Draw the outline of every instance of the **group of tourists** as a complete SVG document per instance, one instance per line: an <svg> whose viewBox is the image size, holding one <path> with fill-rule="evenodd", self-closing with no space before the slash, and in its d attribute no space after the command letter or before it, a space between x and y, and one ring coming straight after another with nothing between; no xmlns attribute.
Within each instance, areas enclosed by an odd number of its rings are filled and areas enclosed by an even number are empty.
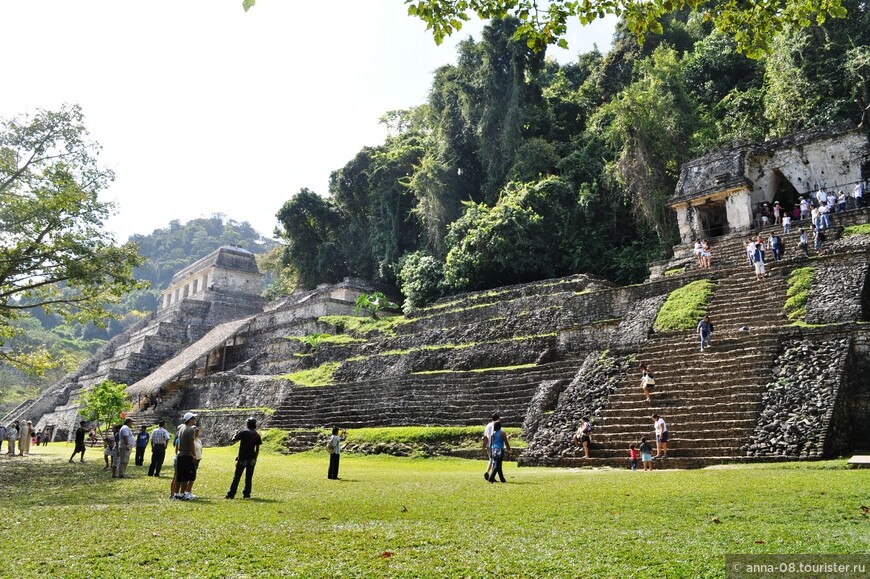
<svg viewBox="0 0 870 579"><path fill-rule="evenodd" d="M851 195L842 190L835 194L821 186L816 193L803 195L790 211L786 209L776 200L771 208L770 203L761 203L756 215L756 225L760 228L765 228L771 225L782 225L782 234L789 234L794 221L809 220L813 239L814 248L817 253L822 252L826 236L824 230L831 228L830 214L864 207L864 184L859 182L854 185ZM767 249L771 251L774 262L782 260L785 254L785 244L780 234L773 230L766 241L759 235L746 240L746 252L750 267L754 269L757 281L764 280ZM697 239L694 243L693 251L699 268L710 268L712 252L708 239ZM805 257L809 257L809 235L805 227L799 227L799 246Z"/></svg>
<svg viewBox="0 0 870 579"><path fill-rule="evenodd" d="M48 429L39 431L35 431L31 420L15 420L5 426L0 424L0 453L2 453L3 443L6 442L8 456L20 456L25 457L29 456L31 446L47 445L51 437L51 431Z"/></svg>
<svg viewBox="0 0 870 579"><path fill-rule="evenodd" d="M639 457L645 470L652 470L652 459L667 458L668 428L664 419L657 414L652 414L656 439L656 454L652 456L652 448L646 438L642 438L639 444L633 442L629 447L630 468L636 471ZM582 417L572 440L575 445L582 450L584 459L590 459L589 445L594 426L587 417ZM652 403L652 390L657 385L651 368L645 363L639 363L639 369L641 373L640 386L647 403ZM712 346L712 338L714 327L709 315L705 315L698 323L696 328L700 342L700 348L701 352ZM494 415L493 420L498 416Z"/></svg>
<svg viewBox="0 0 870 579"><path fill-rule="evenodd" d="M694 248L694 252L699 268L711 268L712 253L708 239L699 239L695 241Z"/></svg>

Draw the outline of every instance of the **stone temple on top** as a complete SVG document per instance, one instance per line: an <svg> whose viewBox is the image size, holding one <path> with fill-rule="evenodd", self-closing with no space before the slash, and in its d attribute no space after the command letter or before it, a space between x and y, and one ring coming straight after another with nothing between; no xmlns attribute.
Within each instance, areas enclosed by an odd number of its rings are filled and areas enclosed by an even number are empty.
<svg viewBox="0 0 870 579"><path fill-rule="evenodd" d="M763 205L779 201L787 209L797 202L800 196L823 188L836 192L843 190L850 194L855 184L862 181L862 173L870 173L870 149L867 137L860 128L848 123L821 127L757 144L745 144L714 152L686 163L682 166L679 181L669 205L676 213L682 244L688 244L697 239L747 231L754 228Z"/></svg>

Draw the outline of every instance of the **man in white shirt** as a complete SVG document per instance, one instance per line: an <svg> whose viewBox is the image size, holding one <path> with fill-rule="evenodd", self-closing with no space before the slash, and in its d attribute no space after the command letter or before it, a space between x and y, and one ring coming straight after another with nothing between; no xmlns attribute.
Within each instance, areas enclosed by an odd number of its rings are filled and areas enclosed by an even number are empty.
<svg viewBox="0 0 870 579"><path fill-rule="evenodd" d="M663 459L667 458L668 429L664 419L657 414L653 414L652 419L654 423L656 438L657 454L652 458L657 459Z"/></svg>
<svg viewBox="0 0 870 579"><path fill-rule="evenodd" d="M170 437L169 433L165 428L165 421L160 421L158 428L153 431L151 435L151 439L152 454L148 472L148 476L152 476L159 477Z"/></svg>
<svg viewBox="0 0 870 579"><path fill-rule="evenodd" d="M810 217L809 203L806 197L802 197L800 200L800 219L802 220L806 219Z"/></svg>
<svg viewBox="0 0 870 579"><path fill-rule="evenodd" d="M125 474L130 459L130 455L135 443L135 437L130 427L133 419L127 418L124 423L119 432L119 459L118 478L130 478Z"/></svg>
<svg viewBox="0 0 870 579"><path fill-rule="evenodd" d="M854 188L852 195L854 199L855 208L861 208L863 204L863 195L864 187L863 182L857 182Z"/></svg>
<svg viewBox="0 0 870 579"><path fill-rule="evenodd" d="M485 430L482 439L482 448L487 454L489 457L488 447L489 449L489 443L494 431L494 423L500 420L500 415L496 413L492 415L492 420L485 426ZM490 472L493 465L491 459L488 463L487 468L484 475L486 480L489 480Z"/></svg>

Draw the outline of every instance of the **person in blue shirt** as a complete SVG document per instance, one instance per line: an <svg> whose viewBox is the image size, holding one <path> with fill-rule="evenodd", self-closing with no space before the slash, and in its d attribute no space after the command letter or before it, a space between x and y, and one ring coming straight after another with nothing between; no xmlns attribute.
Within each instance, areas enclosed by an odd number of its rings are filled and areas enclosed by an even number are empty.
<svg viewBox="0 0 870 579"><path fill-rule="evenodd" d="M489 479L489 483L495 483L497 475L501 483L507 482L502 471L502 464L505 454L510 454L510 447L506 433L502 429L501 421L496 421L493 426L493 434L490 440L489 449L490 447L490 455L493 466Z"/></svg>
<svg viewBox="0 0 870 579"><path fill-rule="evenodd" d="M138 466L143 466L144 454L150 440L150 436L146 429L146 426L142 425L139 433L137 433L136 442L135 465Z"/></svg>

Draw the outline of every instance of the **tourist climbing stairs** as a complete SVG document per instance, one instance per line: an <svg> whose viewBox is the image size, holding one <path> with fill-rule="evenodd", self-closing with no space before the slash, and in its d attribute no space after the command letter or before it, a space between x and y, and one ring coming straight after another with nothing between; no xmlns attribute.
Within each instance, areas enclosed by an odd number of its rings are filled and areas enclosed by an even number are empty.
<svg viewBox="0 0 870 579"><path fill-rule="evenodd" d="M708 310L715 329L711 347L701 351L697 331L667 332L652 338L637 352L637 362L646 364L653 372L657 384L652 388L651 402L647 402L640 386L640 371L633 372L625 377L598 421L592 437L591 460L575 459L579 463L627 466L629 444L634 443L639 446L641 437L647 437L655 449L652 414L657 413L667 421L670 437L668 459L659 462L662 467L687 467L733 460L746 454L744 449L754 429L760 408L762 390L772 380L771 366L778 349L778 329L787 322L783 309L785 300L787 267L774 268L769 277L759 283L747 267L718 280Z"/></svg>

